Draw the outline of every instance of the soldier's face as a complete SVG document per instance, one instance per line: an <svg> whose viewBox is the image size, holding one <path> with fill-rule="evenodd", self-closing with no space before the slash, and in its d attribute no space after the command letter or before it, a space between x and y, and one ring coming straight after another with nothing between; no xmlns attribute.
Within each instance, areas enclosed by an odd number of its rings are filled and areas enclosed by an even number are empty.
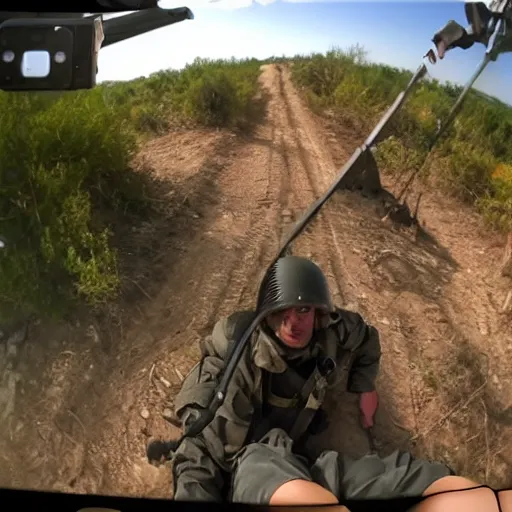
<svg viewBox="0 0 512 512"><path fill-rule="evenodd" d="M269 324L277 336L283 343L291 348L303 348L309 343L312 337L315 324L315 309L310 307L296 307L274 313L269 319Z"/></svg>

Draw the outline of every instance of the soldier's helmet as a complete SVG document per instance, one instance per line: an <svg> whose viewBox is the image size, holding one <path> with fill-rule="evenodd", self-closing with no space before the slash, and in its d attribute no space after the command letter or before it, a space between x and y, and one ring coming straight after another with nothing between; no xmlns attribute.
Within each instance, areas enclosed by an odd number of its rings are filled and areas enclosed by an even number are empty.
<svg viewBox="0 0 512 512"><path fill-rule="evenodd" d="M260 286L257 303L257 310L260 312L264 310L270 314L277 311L293 307L309 306L321 310L326 313L333 311L334 307L332 302L327 280L321 269L309 259L296 256L285 256L277 260L267 271Z"/></svg>

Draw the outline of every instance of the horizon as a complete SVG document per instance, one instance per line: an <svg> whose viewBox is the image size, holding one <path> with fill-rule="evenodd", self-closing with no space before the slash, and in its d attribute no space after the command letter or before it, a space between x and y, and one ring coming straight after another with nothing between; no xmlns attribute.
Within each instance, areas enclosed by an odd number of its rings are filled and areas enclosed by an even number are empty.
<svg viewBox="0 0 512 512"><path fill-rule="evenodd" d="M179 2L168 0L159 2L161 8L189 7L194 14L194 18L146 33L102 49L98 61L98 83L105 81L127 81L164 70L181 69L199 57L208 59L253 58L260 60L318 53L324 54L334 47L345 49L358 43L366 50L368 61L413 71L424 61L424 55L433 45L432 36L452 18L465 27L464 1L387 2L347 2L336 0L311 1L307 0L195 0ZM445 82L464 85L472 75L485 54L485 47L479 43L467 50L454 49L435 65L426 62L430 77ZM474 88L512 106L512 54L502 54L495 62L491 62L475 84Z"/></svg>

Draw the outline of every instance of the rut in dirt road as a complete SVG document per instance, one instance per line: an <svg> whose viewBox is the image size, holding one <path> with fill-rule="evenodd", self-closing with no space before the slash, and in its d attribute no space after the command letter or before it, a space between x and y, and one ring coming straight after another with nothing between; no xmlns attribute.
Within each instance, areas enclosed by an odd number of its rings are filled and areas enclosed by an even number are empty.
<svg viewBox="0 0 512 512"><path fill-rule="evenodd" d="M294 183L294 197L293 208L297 220L311 205L315 201L324 194L334 180L337 171L328 149L324 148L318 129L307 116L303 102L299 99L296 91L291 82L288 69L276 68L279 75L280 108L279 113L281 123L285 134L287 159L292 172ZM346 304L354 300L350 288L353 284L344 271L343 264L343 251L338 243L337 236L333 229L328 208L323 208L294 244L294 253L313 258L321 265L329 280L334 299Z"/></svg>

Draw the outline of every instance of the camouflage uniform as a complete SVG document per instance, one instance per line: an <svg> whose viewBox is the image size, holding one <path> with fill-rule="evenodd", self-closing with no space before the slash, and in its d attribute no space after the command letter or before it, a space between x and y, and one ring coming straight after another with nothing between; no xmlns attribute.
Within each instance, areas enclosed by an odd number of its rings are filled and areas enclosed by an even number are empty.
<svg viewBox="0 0 512 512"><path fill-rule="evenodd" d="M374 456L355 462L334 452L324 452L312 466L300 448L322 418L321 407L327 393L340 385L351 392L360 393L374 390L381 352L378 332L356 313L332 307L324 278L316 266L307 260L288 256L282 259L290 265L289 276L277 274L263 282L258 303L260 308L270 301L264 287L275 293L289 278L288 289L298 282L302 284L288 297L281 292L273 310L283 309L297 303L314 305L325 312L306 349L288 349L263 324L255 331L229 385L225 400L212 421L198 437L185 439L175 454L173 468L175 500L222 501L228 496L233 501L265 504L277 487L289 480L299 478L316 481L338 496L357 495L361 492L373 493L364 487L370 479L378 498L387 489L399 494L404 492L404 485L414 495L418 495L433 481L450 473L446 467L413 460L408 454L396 454L385 459ZM251 322L254 311L236 313L219 321L202 345L202 358L187 376L175 401L176 413L186 428L197 416L199 410L207 406L232 345ZM311 285L311 271L321 285L316 293L306 294ZM351 474L350 467L359 464Z"/></svg>

